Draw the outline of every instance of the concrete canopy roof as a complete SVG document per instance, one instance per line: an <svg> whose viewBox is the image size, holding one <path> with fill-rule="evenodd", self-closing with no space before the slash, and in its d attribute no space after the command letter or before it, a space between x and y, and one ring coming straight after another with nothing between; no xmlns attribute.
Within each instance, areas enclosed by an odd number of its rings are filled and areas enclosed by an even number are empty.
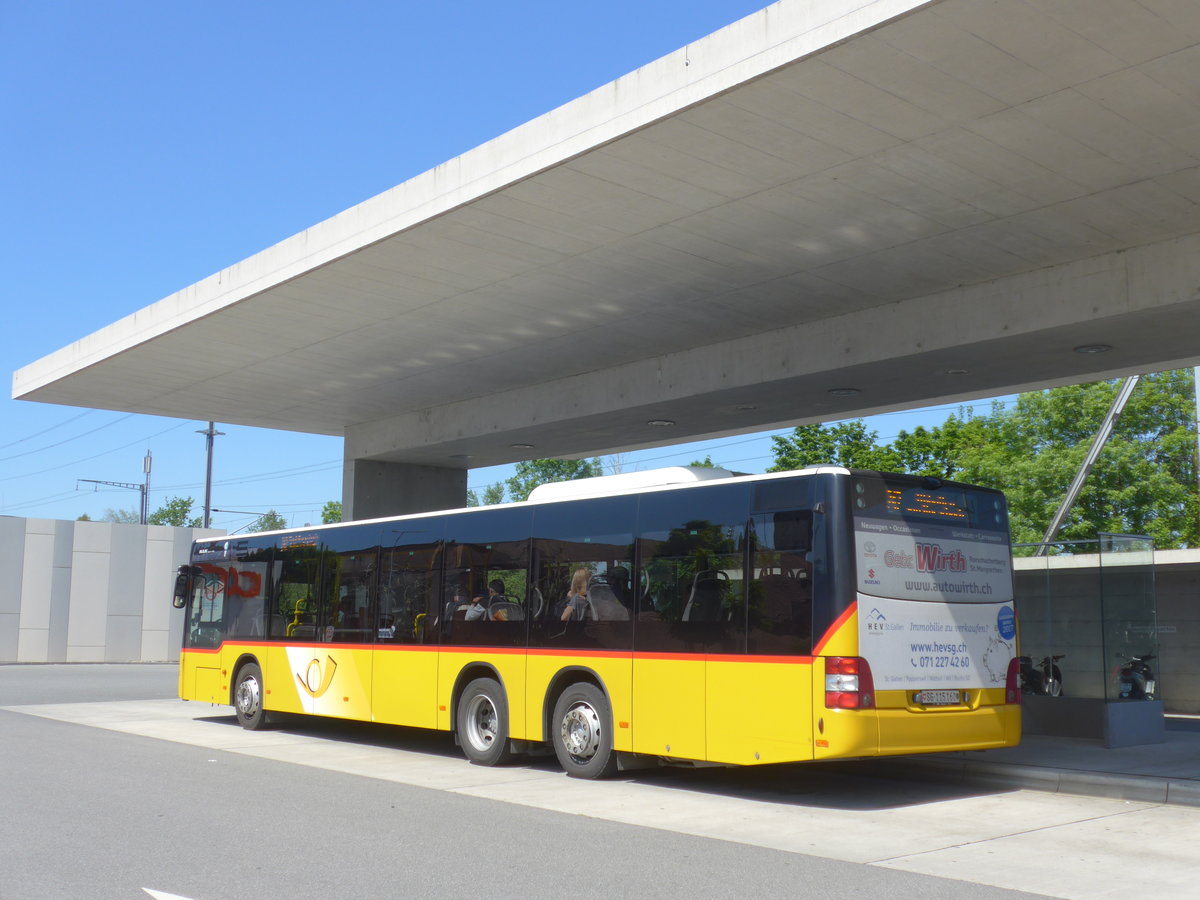
<svg viewBox="0 0 1200 900"><path fill-rule="evenodd" d="M588 454L954 400L1200 362L1200 4L1178 0L865 2L783 0L15 372L13 395L22 399L347 436L347 456L463 468L540 456ZM1088 344L1111 345L1107 353L1072 352Z"/></svg>

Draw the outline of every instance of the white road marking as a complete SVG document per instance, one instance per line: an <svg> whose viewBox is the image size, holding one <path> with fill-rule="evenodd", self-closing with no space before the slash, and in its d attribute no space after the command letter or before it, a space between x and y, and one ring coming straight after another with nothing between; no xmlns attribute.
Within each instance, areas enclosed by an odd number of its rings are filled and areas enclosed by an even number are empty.
<svg viewBox="0 0 1200 900"><path fill-rule="evenodd" d="M461 758L363 743L357 744L279 730L252 733L230 725L231 710L172 700L6 707L10 711L207 748L527 806L752 845L1081 900L1147 893L1159 898L1194 898L1194 848L1200 841L1200 809L1032 791L952 795L951 799L920 800L922 788L914 788L909 803L858 808L818 781L799 783L785 796L691 789L686 777L670 785L635 781L588 782L532 767L485 768L470 765ZM1129 835L1155 836L1132 850ZM1130 854L1136 852L1140 865L1130 866Z"/></svg>
<svg viewBox="0 0 1200 900"><path fill-rule="evenodd" d="M191 900L187 898L180 895L157 891L147 888L143 888L143 891L155 900Z"/></svg>

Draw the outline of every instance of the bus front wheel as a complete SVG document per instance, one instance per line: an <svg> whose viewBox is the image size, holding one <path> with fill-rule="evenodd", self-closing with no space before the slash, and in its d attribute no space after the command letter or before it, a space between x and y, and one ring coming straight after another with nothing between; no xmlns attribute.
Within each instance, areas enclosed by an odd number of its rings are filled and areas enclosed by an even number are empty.
<svg viewBox="0 0 1200 900"><path fill-rule="evenodd" d="M495 679L485 677L475 679L467 685L458 703L456 721L459 742L468 760L477 765L494 766L508 761L512 757L507 747L508 741L508 715L506 695L501 685Z"/></svg>
<svg viewBox="0 0 1200 900"><path fill-rule="evenodd" d="M260 667L254 663L246 663L238 671L233 694L234 705L238 721L246 730L261 730L269 724L267 714L263 707L263 679Z"/></svg>
<svg viewBox="0 0 1200 900"><path fill-rule="evenodd" d="M617 756L613 749L611 708L603 692L592 683L583 682L572 685L565 690L556 703L552 722L551 737L555 752L564 770L572 777L594 779L608 777L617 770Z"/></svg>

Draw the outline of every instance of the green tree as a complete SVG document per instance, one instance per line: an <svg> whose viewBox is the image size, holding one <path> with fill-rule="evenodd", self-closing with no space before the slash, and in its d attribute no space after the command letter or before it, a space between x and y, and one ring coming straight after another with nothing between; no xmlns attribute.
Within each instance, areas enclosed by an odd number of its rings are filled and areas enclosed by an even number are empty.
<svg viewBox="0 0 1200 900"><path fill-rule="evenodd" d="M592 477L603 476L603 467L599 458L575 460L556 459L552 458L523 461L515 464L515 475L506 481L509 494L513 502L524 501L535 487L546 483Z"/></svg>
<svg viewBox="0 0 1200 900"><path fill-rule="evenodd" d="M90 514L84 513L78 517L76 521L92 521Z"/></svg>
<svg viewBox="0 0 1200 900"><path fill-rule="evenodd" d="M123 524L140 524L140 516L139 512L132 510L119 510L111 508L107 508L104 514L101 518L101 521Z"/></svg>
<svg viewBox="0 0 1200 900"><path fill-rule="evenodd" d="M1160 549L1198 545L1198 523L1195 407L1191 369L1143 375L1057 536L1058 540L1089 539L1099 532L1148 534ZM1014 542L1040 541L1088 450L1121 384L1118 380L1062 387L1020 395L1012 410L996 410L976 423L975 441L964 441L960 448L961 480L999 487L1008 495Z"/></svg>
<svg viewBox="0 0 1200 900"><path fill-rule="evenodd" d="M158 509L148 515L146 523L154 525L168 525L178 527L200 527L202 523L202 518L198 516L189 518L194 502L193 497L183 498L175 496L169 499Z"/></svg>
<svg viewBox="0 0 1200 900"><path fill-rule="evenodd" d="M694 460L688 464L689 467L718 468L711 459L711 455L707 455L703 460Z"/></svg>
<svg viewBox="0 0 1200 900"><path fill-rule="evenodd" d="M796 427L791 436L772 436L775 463L768 471L788 471L821 464L832 464L855 468L896 471L899 466L898 456L890 447L877 445L877 432L867 429L864 422L860 419L830 425L813 424Z"/></svg>
<svg viewBox="0 0 1200 900"><path fill-rule="evenodd" d="M964 451L980 443L984 436L984 420L964 411L957 415L951 415L942 425L927 429L920 425L911 432L901 431L890 447L895 459L896 471L912 474L933 476L948 479L958 479Z"/></svg>
<svg viewBox="0 0 1200 900"><path fill-rule="evenodd" d="M271 509L260 517L246 529L249 532L260 532L280 530L288 528L286 519L275 510Z"/></svg>
<svg viewBox="0 0 1200 900"><path fill-rule="evenodd" d="M501 481L493 484L485 486L481 495L474 489L469 489L467 493L467 505L471 507L496 505L504 502L505 486Z"/></svg>
<svg viewBox="0 0 1200 900"><path fill-rule="evenodd" d="M343 506L341 501L330 500L326 502L322 508L321 513L322 523L327 524L340 523L343 519Z"/></svg>

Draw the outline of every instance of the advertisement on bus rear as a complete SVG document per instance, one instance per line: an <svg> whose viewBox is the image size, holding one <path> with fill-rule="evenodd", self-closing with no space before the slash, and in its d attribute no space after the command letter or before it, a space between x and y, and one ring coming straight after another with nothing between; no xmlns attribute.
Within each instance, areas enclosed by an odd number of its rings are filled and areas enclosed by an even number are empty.
<svg viewBox="0 0 1200 900"><path fill-rule="evenodd" d="M992 688L1004 686L1009 661L1015 654L1016 622L1012 603L985 604L981 603L961 604L921 603L858 594L859 652L870 663L876 689L881 690Z"/></svg>
<svg viewBox="0 0 1200 900"><path fill-rule="evenodd" d="M955 689L1003 687L1009 661L1015 653L1016 632L1010 550L1005 533L932 522L858 516L855 521L860 653L870 661L877 689L919 689L927 694L941 688Z"/></svg>

